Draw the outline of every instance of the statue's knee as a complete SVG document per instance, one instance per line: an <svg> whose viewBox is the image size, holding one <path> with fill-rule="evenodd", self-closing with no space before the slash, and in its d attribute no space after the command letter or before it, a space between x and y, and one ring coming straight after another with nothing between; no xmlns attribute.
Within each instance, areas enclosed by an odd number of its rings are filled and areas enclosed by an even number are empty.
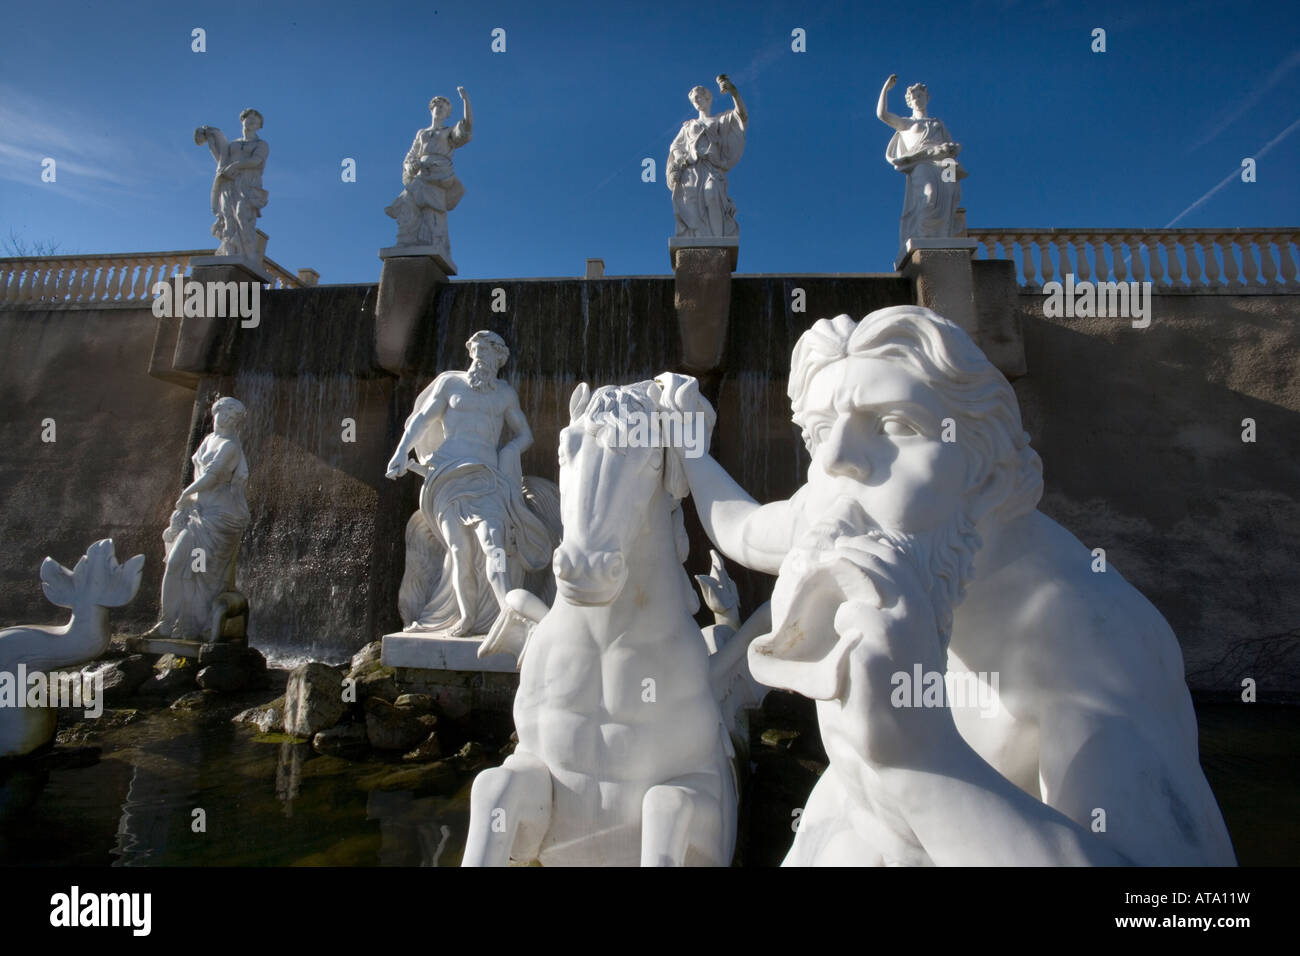
<svg viewBox="0 0 1300 956"><path fill-rule="evenodd" d="M678 787L656 786L648 790L643 800L643 813L648 816L657 816L671 818L690 812L692 801L685 791Z"/></svg>

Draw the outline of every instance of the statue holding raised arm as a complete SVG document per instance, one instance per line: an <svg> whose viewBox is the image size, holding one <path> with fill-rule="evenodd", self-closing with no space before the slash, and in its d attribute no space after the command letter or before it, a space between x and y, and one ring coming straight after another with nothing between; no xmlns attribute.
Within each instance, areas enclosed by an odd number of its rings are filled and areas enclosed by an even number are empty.
<svg viewBox="0 0 1300 956"><path fill-rule="evenodd" d="M432 120L430 127L418 131L403 164L403 191L384 212L398 222L397 246L436 247L445 258L451 259L446 214L457 206L466 189L454 173L452 152L471 141L473 120L471 104L464 87L457 87L462 102L464 116L455 126L447 127L446 122L452 111L452 103L444 96L435 96L429 103Z"/></svg>
<svg viewBox="0 0 1300 956"><path fill-rule="evenodd" d="M236 257L259 265L256 222L268 200L268 194L262 187L262 175L269 153L269 145L256 134L263 124L263 117L257 110L249 108L240 113L242 137L229 142L219 128L207 126L196 128L194 136L195 144L208 146L217 164L211 195L211 209L216 218L211 232L220 242L216 255Z"/></svg>
<svg viewBox="0 0 1300 956"><path fill-rule="evenodd" d="M900 245L897 262L902 260L909 238L946 238L958 236L956 214L961 204L960 180L968 176L956 158L962 147L952 139L941 120L926 115L928 91L924 84L915 84L907 89L904 99L912 111L911 117L900 117L887 110L887 94L897 84L897 75L892 73L883 85L877 107L877 117L895 131L886 149L886 160L907 177L904 207L900 223Z"/></svg>
<svg viewBox="0 0 1300 956"><path fill-rule="evenodd" d="M678 237L736 237L739 231L736 221L736 208L727 191L727 174L739 161L744 149L748 118L747 109L734 83L723 73L716 78L720 92L731 95L735 104L732 109L717 115L710 115L713 94L703 86L695 86L687 96L699 114L684 123L671 145L666 168L666 182L672 193Z"/></svg>

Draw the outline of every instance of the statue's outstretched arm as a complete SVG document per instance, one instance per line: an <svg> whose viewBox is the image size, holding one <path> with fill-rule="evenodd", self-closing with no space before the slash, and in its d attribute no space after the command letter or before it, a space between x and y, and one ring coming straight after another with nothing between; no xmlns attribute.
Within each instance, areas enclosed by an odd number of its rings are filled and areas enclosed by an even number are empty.
<svg viewBox="0 0 1300 956"><path fill-rule="evenodd" d="M699 517L711 541L726 556L749 568L775 575L791 545L794 510L789 500L760 505L743 490L712 457L706 454L697 458L685 458L686 472Z"/></svg>
<svg viewBox="0 0 1300 956"><path fill-rule="evenodd" d="M386 476L390 478L398 478L407 471L409 455L417 439L432 422L441 419L448 405L445 390L439 382L435 381L431 398L426 406L410 418L386 471Z"/></svg>
<svg viewBox="0 0 1300 956"><path fill-rule="evenodd" d="M879 96L876 112L877 118L895 130L902 131L906 129L907 125L903 119L889 111L887 107L887 98L889 90L897 84L897 74L891 74L884 83Z"/></svg>
<svg viewBox="0 0 1300 956"><path fill-rule="evenodd" d="M735 106L735 110L742 127L748 129L748 116L747 109L736 86L726 74L720 74L717 80L720 91L732 96Z"/></svg>
<svg viewBox="0 0 1300 956"><path fill-rule="evenodd" d="M457 91L462 101L464 116L456 125L453 135L453 146L458 147L468 142L471 138L473 127L473 116L472 107L467 92L463 86L458 86Z"/></svg>

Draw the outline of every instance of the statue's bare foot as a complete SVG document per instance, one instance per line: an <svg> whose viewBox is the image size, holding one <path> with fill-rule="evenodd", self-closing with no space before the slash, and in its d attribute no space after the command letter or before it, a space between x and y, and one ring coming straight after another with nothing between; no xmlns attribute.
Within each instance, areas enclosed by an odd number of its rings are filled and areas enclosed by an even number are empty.
<svg viewBox="0 0 1300 956"><path fill-rule="evenodd" d="M448 633L452 636L456 637L460 637L469 635L471 631L467 619L463 618L450 628Z"/></svg>
<svg viewBox="0 0 1300 956"><path fill-rule="evenodd" d="M172 636L171 628L162 621L160 621L141 636L147 638L167 638Z"/></svg>

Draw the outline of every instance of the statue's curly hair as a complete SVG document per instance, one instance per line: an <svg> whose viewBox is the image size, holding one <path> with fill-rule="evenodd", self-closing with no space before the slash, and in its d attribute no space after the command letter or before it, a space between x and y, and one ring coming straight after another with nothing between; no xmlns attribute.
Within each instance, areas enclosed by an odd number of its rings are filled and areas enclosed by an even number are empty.
<svg viewBox="0 0 1300 956"><path fill-rule="evenodd" d="M819 320L800 337L793 351L788 389L794 420L811 455L815 452L815 441L806 424L807 398L812 379L827 366L849 357L874 358L902 362L932 387L958 424L959 443L967 455L967 488L981 488L990 477L1002 477L999 500L985 501L984 513L996 511L1009 520L1036 508L1043 491L1042 465L1023 428L1017 398L1008 382L963 329L928 309L914 306L895 306L874 311L856 323L847 314Z"/></svg>

